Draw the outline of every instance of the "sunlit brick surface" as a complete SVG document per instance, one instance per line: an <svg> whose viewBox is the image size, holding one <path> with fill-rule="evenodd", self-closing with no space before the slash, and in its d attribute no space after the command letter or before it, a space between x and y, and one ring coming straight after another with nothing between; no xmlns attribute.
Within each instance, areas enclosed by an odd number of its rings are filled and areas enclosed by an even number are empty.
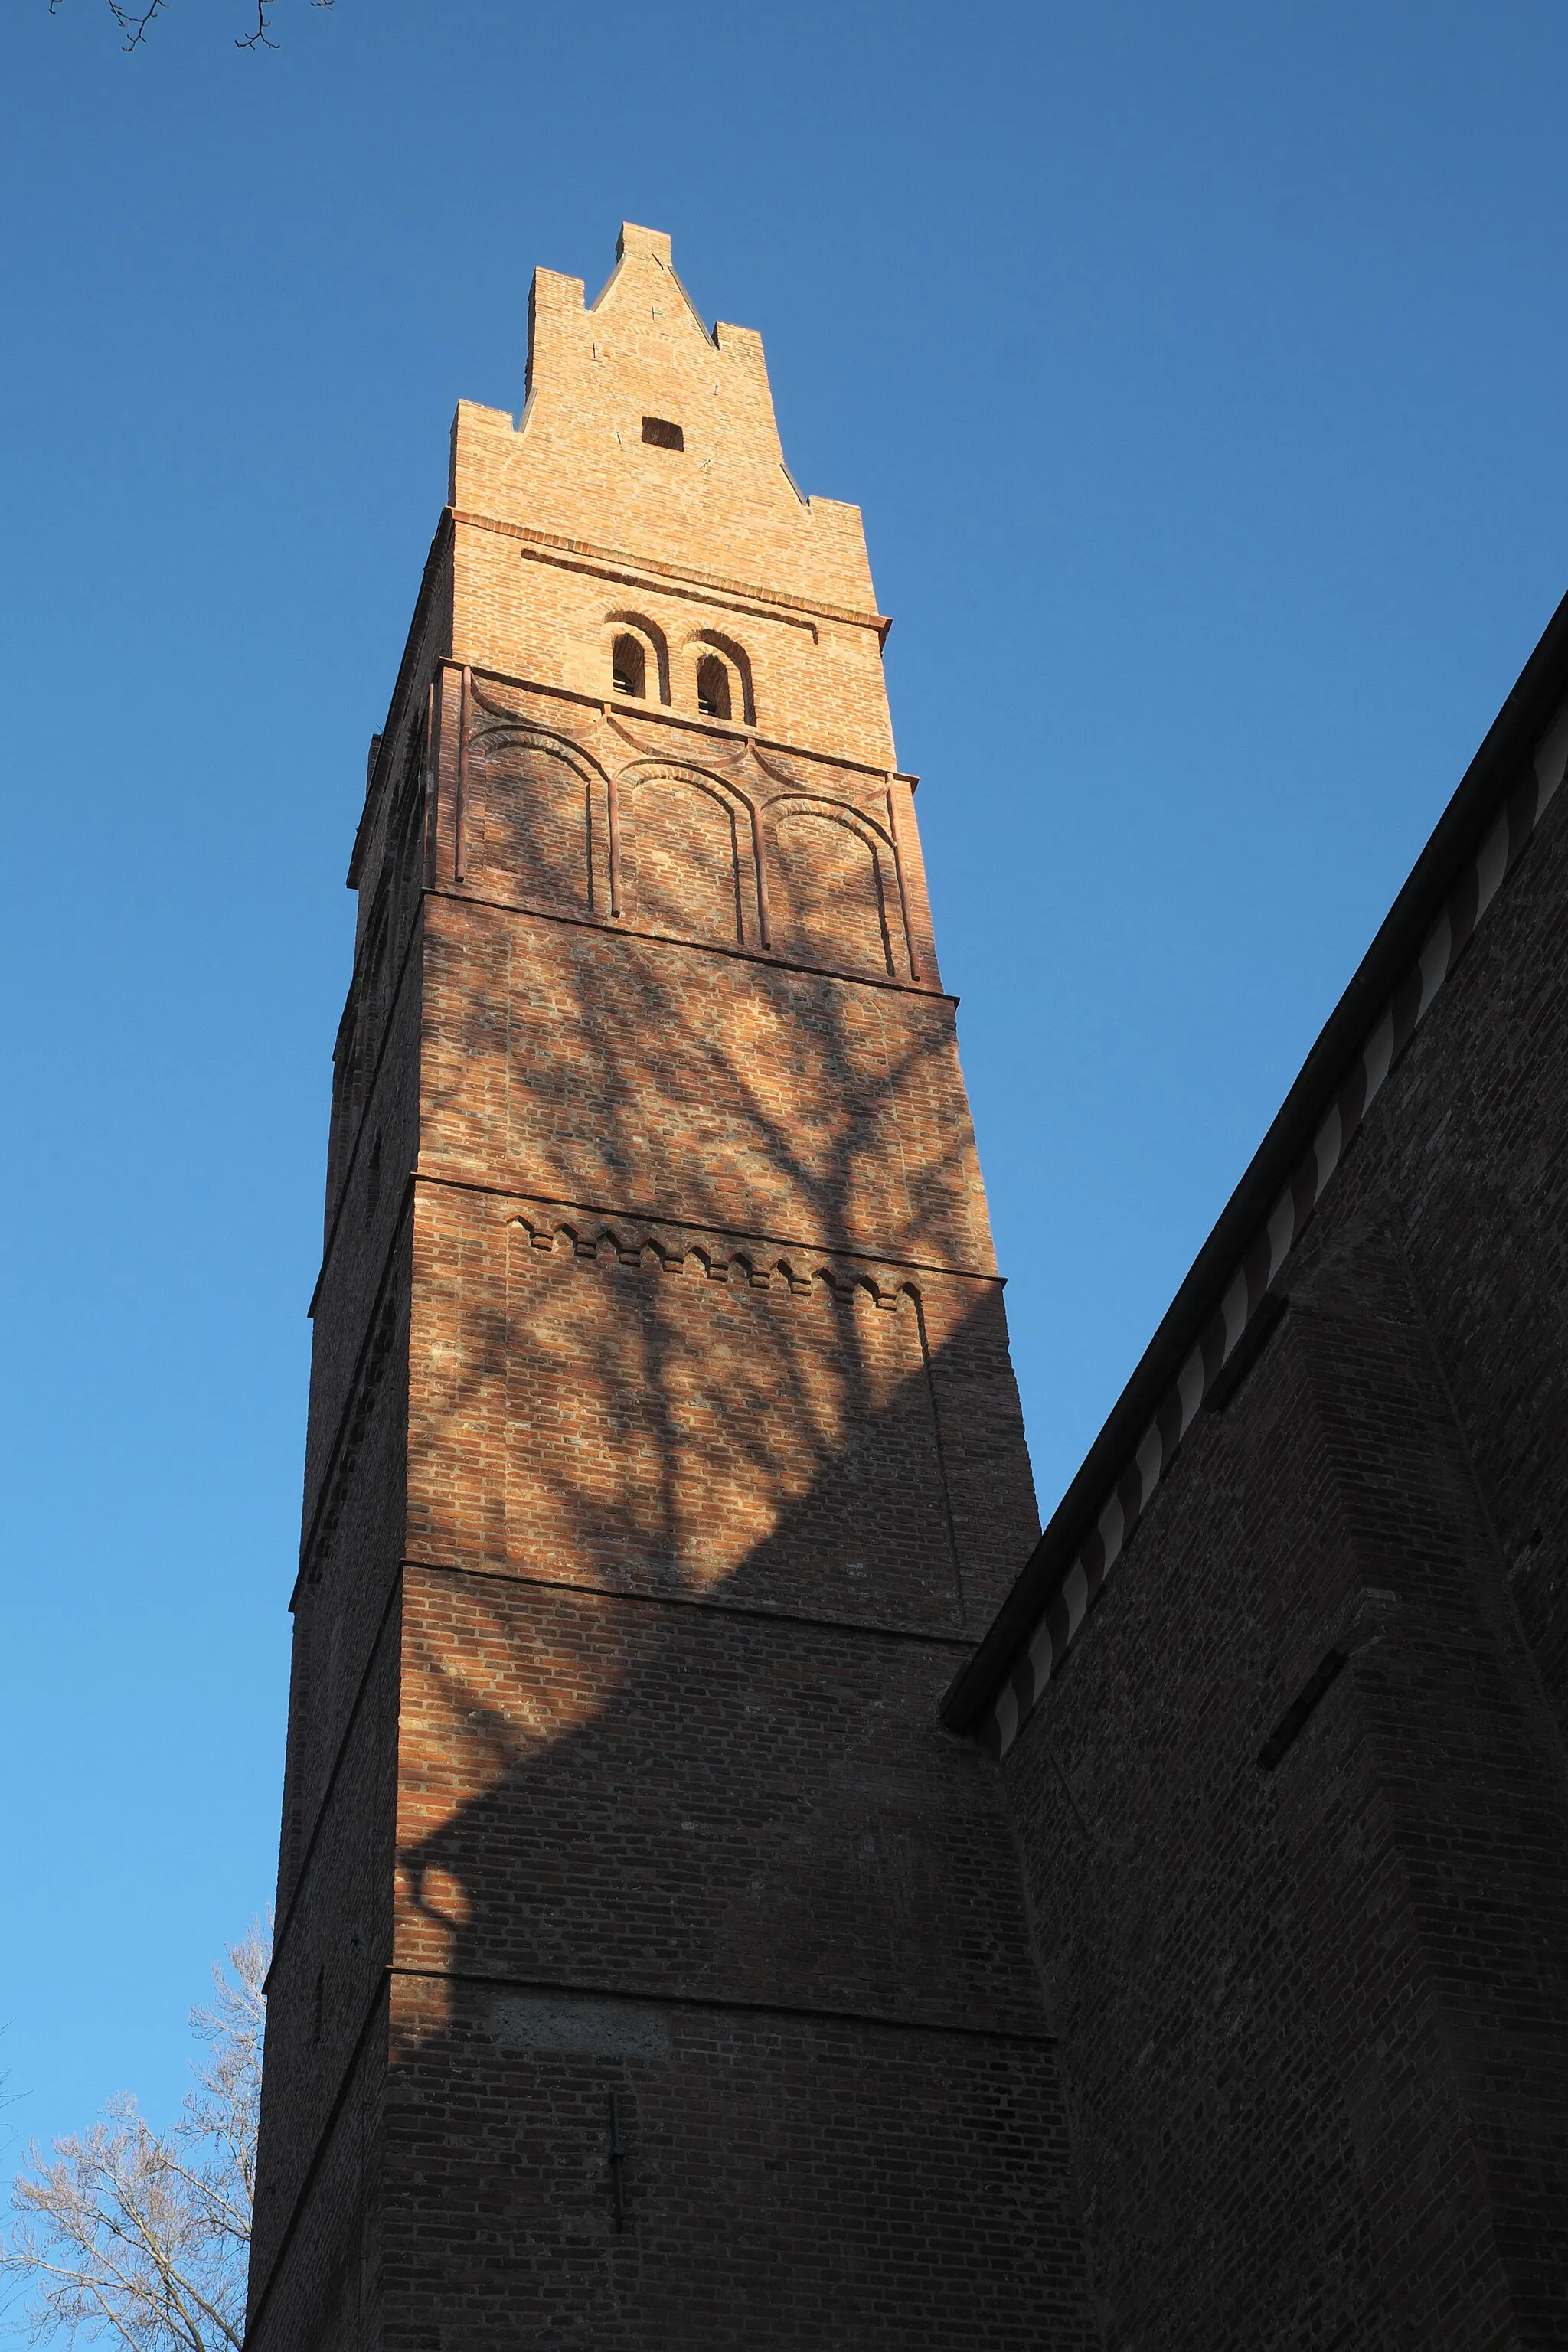
<svg viewBox="0 0 1568 2352"><path fill-rule="evenodd" d="M875 601L857 510L801 496L783 466L758 338L697 320L654 233L628 229L617 274L592 310L574 280L537 278L526 415L459 409L451 485L353 853L360 903L354 981L339 1038L315 1352L249 2339L256 2352L539 2346L1086 2347L1094 2343L1058 2081L995 1765L938 1728L938 1698L1034 1539L1037 1521L982 1183L927 903L910 779L895 770Z"/></svg>

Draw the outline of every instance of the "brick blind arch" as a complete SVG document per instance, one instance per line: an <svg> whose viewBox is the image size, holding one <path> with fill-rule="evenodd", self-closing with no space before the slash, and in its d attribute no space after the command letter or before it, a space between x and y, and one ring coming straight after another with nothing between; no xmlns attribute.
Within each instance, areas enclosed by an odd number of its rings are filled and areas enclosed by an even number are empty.
<svg viewBox="0 0 1568 2352"><path fill-rule="evenodd" d="M847 811L806 802L780 809L774 819L772 888L778 947L803 961L893 975L898 968L893 947L903 942L888 858L872 829Z"/></svg>
<svg viewBox="0 0 1568 2352"><path fill-rule="evenodd" d="M631 925L717 944L752 946L763 943L765 930L759 884L760 846L756 812L749 797L728 781L699 768L658 760L621 772L616 782L619 913Z"/></svg>
<svg viewBox="0 0 1568 2352"><path fill-rule="evenodd" d="M479 731L469 747L465 825L465 877L484 894L567 908L583 913L603 908L607 901L607 783L588 762L545 739L505 728Z"/></svg>
<svg viewBox="0 0 1568 2352"><path fill-rule="evenodd" d="M623 912L630 923L693 939L740 945L744 940L738 813L726 798L699 778L676 772L635 775L621 787L620 867Z"/></svg>

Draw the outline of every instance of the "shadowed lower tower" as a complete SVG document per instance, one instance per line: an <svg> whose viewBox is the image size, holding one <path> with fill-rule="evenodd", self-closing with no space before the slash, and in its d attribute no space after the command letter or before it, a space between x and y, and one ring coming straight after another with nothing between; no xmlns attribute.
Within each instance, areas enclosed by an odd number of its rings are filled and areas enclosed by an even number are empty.
<svg viewBox="0 0 1568 2352"><path fill-rule="evenodd" d="M249 2335L253 2352L490 2347L1080 2346L1092 2342L1056 2079L994 1767L937 1728L936 1701L1026 1555L1037 1524L981 1181L929 917L909 778L897 772L859 513L800 493L783 465L759 337L696 316L659 235L628 226L605 292L536 274L524 415L459 407L450 482L354 845L356 966L337 1047L323 1265L319 1288Z"/></svg>

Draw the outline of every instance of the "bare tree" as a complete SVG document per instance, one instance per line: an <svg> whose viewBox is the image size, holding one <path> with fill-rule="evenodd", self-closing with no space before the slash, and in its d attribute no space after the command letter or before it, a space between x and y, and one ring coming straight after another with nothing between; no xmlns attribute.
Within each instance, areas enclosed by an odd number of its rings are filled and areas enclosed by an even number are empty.
<svg viewBox="0 0 1568 2352"><path fill-rule="evenodd" d="M123 47L129 53L142 45L152 24L165 12L170 0L151 0L146 7L125 4L125 0L106 0L110 13L125 37ZM236 46L243 49L260 47L276 48L279 45L271 37L271 13L278 0L255 0L257 23L248 34L236 36ZM310 0L310 5L318 8L331 8L336 0ZM63 0L48 0L49 14L58 14Z"/></svg>
<svg viewBox="0 0 1568 2352"><path fill-rule="evenodd" d="M11 2193L16 2221L0 2246L0 2273L27 2289L31 2338L103 2339L135 2352L238 2352L244 2331L246 2269L252 2215L268 1934L258 1925L227 1952L232 1972L214 1967L214 2004L192 2011L191 2025L207 2045L178 2123L166 2134L154 2133L128 2095L111 2100L88 2133L57 2141L47 2158L35 2144Z"/></svg>

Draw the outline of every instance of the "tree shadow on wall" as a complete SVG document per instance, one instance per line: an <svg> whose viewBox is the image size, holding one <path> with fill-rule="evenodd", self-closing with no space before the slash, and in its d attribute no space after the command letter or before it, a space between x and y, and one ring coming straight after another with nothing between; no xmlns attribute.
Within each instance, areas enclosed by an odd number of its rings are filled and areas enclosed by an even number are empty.
<svg viewBox="0 0 1568 2352"><path fill-rule="evenodd" d="M643 1405L675 1463L651 1497L606 1486L597 1449L533 1465L531 1496L572 1555L526 1567L409 1561L380 1637L398 1688L395 1918L391 1953L334 1887L300 1903L275 2027L324 2091L384 2037L385 2084L324 2114L321 2179L339 2162L355 2183L300 2269L286 2255L255 2324L254 2341L468 2348L494 2344L725 2347L837 2343L902 2347L918 2315L923 2343L1036 2347L1074 2243L1060 2111L1038 2005L1016 1858L990 1760L939 1729L936 1702L964 1649L931 1396L1005 1381L992 1291L973 1304L949 1344L962 1372L919 1356L916 1298L754 1286L755 1266L713 1273L552 1246L501 1223L490 1238L572 1297L608 1297L648 1386L663 1381L678 1402ZM805 1404L819 1411L809 1359L831 1337L854 1366L834 1387L872 1400L847 1442L822 1429L823 1460L786 1501L760 1424L741 1458L746 1480L772 1476L771 1521L721 1576L658 1548L715 1491L679 1400L691 1317L763 1310L823 1318L791 1344ZM499 1321L447 1432L454 1465L524 1333ZM900 1475L938 1518L906 1586L899 1574L910 1523L892 1511L880 1549L879 1496ZM1016 1408L1000 1415L987 1485L1016 1470ZM627 1544L618 1583L597 1572L629 1516L650 1538L646 1555ZM894 1377L875 1356L902 1322L910 1363ZM858 1540L874 1585L832 1548ZM1077 2342L1072 2295L1058 2340ZM323 2046L310 2048L310 1984Z"/></svg>
<svg viewBox="0 0 1568 2352"><path fill-rule="evenodd" d="M378 1621L401 1675L394 1950L303 1873L279 2035L298 2045L279 2072L342 2071L368 2015L363 1988L390 1958L387 2091L358 2163L384 2165L379 2248L287 2284L257 2342L361 2340L409 2346L903 2343L1033 2345L1058 2304L1063 2344L1079 2340L1061 2272L1066 2161L1012 1850L991 1766L937 1728L938 1696L1034 1541L1034 1500L947 999L635 932L542 919L453 898L428 902L424 1082L407 1404L409 1512L400 1601ZM307 2049L310 1983L331 2051Z"/></svg>
<svg viewBox="0 0 1568 2352"><path fill-rule="evenodd" d="M915 1433L931 1433L931 1377L921 1361L892 1381L861 1360L868 1409L854 1445L830 1457L723 1578L625 1576L616 1588L530 1574L409 1566L403 1589L398 1901L387 2113L387 2243L420 2248L395 2271L419 2283L405 2341L447 2347L505 2340L524 2312L539 2343L905 2345L918 2319L923 2342L1036 2345L1071 2233L1061 2133L1013 1847L990 1761L938 1728L936 1702L962 1652L946 1525L927 1547L939 1576L898 1586L899 1517L885 1552L868 1526L896 1465L942 1518L939 1464L921 1481ZM688 1284L706 1314L710 1277L573 1257L552 1273L653 1296L665 1368L682 1364L685 1333L661 1321ZM549 1507L591 1557L624 1506L593 1476ZM902 1308L781 1297L872 1348ZM858 1526L877 1588L857 1588L831 1548ZM676 1445L689 1472L687 1423L671 1409ZM813 1606L805 1580L828 1557Z"/></svg>
<svg viewBox="0 0 1568 2352"><path fill-rule="evenodd" d="M430 901L420 1166L447 1183L421 1187L416 1238L410 1401L409 1553L430 1561L474 1561L551 1578L734 1594L831 1614L882 1612L956 1633L984 1625L1035 1536L1034 1501L948 998L600 924L520 919L515 908ZM658 890L663 914L678 913L679 862L666 860ZM700 929L710 900L697 890L689 915Z"/></svg>

